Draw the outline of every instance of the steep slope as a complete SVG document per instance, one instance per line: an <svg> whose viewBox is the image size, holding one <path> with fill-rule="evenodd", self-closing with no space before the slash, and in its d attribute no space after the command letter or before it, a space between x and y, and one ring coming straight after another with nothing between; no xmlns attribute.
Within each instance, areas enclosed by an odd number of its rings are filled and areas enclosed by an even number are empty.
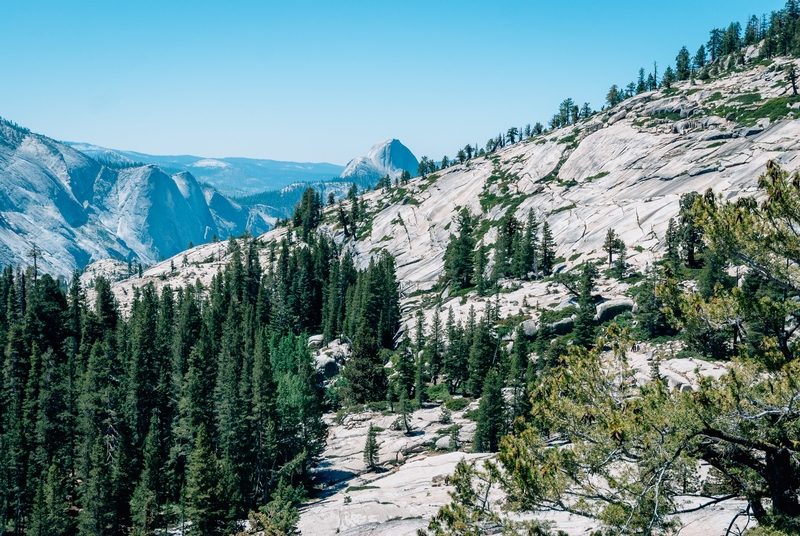
<svg viewBox="0 0 800 536"><path fill-rule="evenodd" d="M388 175L392 179L399 177L403 171L408 171L412 176L416 175L418 164L416 157L398 139L392 139L375 144L365 156L356 158L350 161L340 176L340 180L353 182L363 187L371 187L381 178Z"/></svg>
<svg viewBox="0 0 800 536"><path fill-rule="evenodd" d="M782 61L769 68L763 66L702 85L682 84L672 90L644 93L578 124L525 141L412 182L404 191L372 192L364 196L377 210L371 220L371 233L351 245L361 258L382 247L396 256L400 277L410 290L431 288L440 274L454 216L462 207L495 223L509 209L523 222L531 210L540 221L547 220L553 231L559 255L568 258L577 253L600 257L607 228L614 228L629 247L639 246L644 251L636 252L631 260L640 266L652 261L661 248L668 220L677 214L679 196L690 191L704 192L709 188L730 198L752 191L768 160L773 159L787 169L795 169L800 151L800 121L792 119L794 102L775 101L792 92L782 82ZM780 107L779 122L760 116L759 110L774 109L776 102ZM490 226L483 240L487 245L495 241L496 229ZM752 108L733 108L738 103L751 100L758 96ZM724 119L737 109L744 123ZM334 225L327 226L328 232L337 233Z"/></svg>
<svg viewBox="0 0 800 536"><path fill-rule="evenodd" d="M241 211L234 224L218 216L210 209L202 189L192 174L181 172L171 176L155 165L112 169L68 146L0 119L0 263L26 266L34 246L42 251L40 266L49 273L67 275L91 261L107 258L138 259L148 265L183 251L188 244L208 242L215 235L226 237L232 232L240 234L249 228L258 234L269 229L273 221L264 211L253 210Z"/></svg>
<svg viewBox="0 0 800 536"><path fill-rule="evenodd" d="M510 210L522 222L531 210L540 221L548 221L565 268L603 255L602 246L608 228L614 228L629 248L628 263L640 269L660 258L667 222L677 215L680 195L693 191L704 192L709 188L729 199L755 190L757 178L771 158L792 171L800 161L800 120L793 118L799 101L780 102L780 113L773 119L757 116L775 108L775 99L785 99L791 88L784 83L783 67L789 60L777 60L770 66L760 66L703 84L683 82L668 90L643 93L579 123L529 139L412 181L399 187L368 192L362 196L368 214L356 240L346 239L332 207L319 231L334 237L353 252L357 265L364 268L379 251L386 250L396 257L398 278L405 294L431 289L442 273L445 251L458 212L465 208L484 219L481 237L487 246L495 242L497 222ZM164 262L147 271L145 280L129 283L138 285L150 280L160 285L170 263ZM214 263L193 265L193 274L216 271L225 254L219 253ZM278 241L287 233L283 227L260 236L263 243ZM753 105L739 107L743 96L759 94ZM504 294L500 299L521 302L520 296ZM522 288L539 286L541 282L523 282ZM732 114L742 116L742 121L725 119ZM559 298L548 291L547 302ZM198 248L197 258L209 257Z"/></svg>

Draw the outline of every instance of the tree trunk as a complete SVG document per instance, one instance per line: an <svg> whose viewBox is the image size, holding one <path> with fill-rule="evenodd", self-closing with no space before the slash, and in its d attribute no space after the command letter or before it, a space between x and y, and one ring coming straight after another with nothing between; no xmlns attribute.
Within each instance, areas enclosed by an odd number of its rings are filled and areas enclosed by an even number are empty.
<svg viewBox="0 0 800 536"><path fill-rule="evenodd" d="M800 475L797 468L792 465L791 453L788 448L783 447L774 452L766 454L766 470L764 476L769 487L774 512L779 515L794 517L800 516L800 496L798 492L800 488Z"/></svg>

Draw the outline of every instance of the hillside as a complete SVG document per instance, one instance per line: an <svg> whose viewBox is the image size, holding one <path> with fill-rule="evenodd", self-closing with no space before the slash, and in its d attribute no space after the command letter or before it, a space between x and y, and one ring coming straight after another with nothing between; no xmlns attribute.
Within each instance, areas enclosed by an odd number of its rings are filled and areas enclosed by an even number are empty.
<svg viewBox="0 0 800 536"><path fill-rule="evenodd" d="M540 223L548 222L556 247L555 273L569 273L589 259L603 267L607 255L603 248L608 229L614 229L627 247L625 278L602 273L596 285L597 323L632 309L631 287L665 254L665 237L669 220L678 216L681 195L711 189L727 200L757 193L757 179L770 160L793 171L800 151L800 120L793 117L800 106L784 76L787 59L778 59L704 82L683 82L666 89L641 94L573 125L537 136L412 180L363 194L358 198L361 214L355 229L342 227L342 212L349 213L353 201L345 200L323 210L318 231L352 254L356 268L365 269L385 250L395 258L400 289L401 331L410 339L417 337L417 311L423 312L422 326L428 333L437 313L443 317L453 310L453 320L464 323L473 307L477 318L495 316L494 331L510 353L516 340L510 333L521 321L525 333L534 339L547 314L561 319L547 328L556 334L569 333L576 319L574 296L555 278L500 278L497 289L482 297L475 288L458 291L438 284L445 268L445 252L463 208L479 219L475 237L487 246L497 242L499 224L510 213L523 222L531 212ZM437 455L447 429L436 424L440 407L435 400L412 415L416 433L404 434L386 430L379 433L380 456L385 473L367 472L359 459L368 423L383 429L395 418L369 412L337 417L326 415L330 436L315 478L321 496L303 507L300 526L314 534L410 533L426 524L414 517L428 518L446 501L441 476L452 471L460 458L455 454ZM214 287L214 277L223 272L237 250L225 242L201 245L147 269L141 278L124 278L124 266L98 265L82 277L88 287L96 274L118 280L111 287L124 312L129 311L137 289L151 282L157 289L183 287L201 282L204 288ZM702 377L718 378L728 367L685 352L685 341L678 339L664 345L644 342L628 355L637 383L646 384L655 359L661 359L659 373L666 387L676 393L697 389ZM723 529L743 504L734 500L719 508L681 517L687 534L705 534ZM270 257L287 238L286 248L301 249L300 229L280 227L258 237L260 266L275 267ZM347 348L336 340L314 352L317 370L327 378L348 366ZM598 528L595 521L560 515L548 518L573 535ZM472 445L474 429L462 413L452 415L461 428L462 451ZM397 379L398 363L385 363L390 376ZM494 252L490 250L486 274L492 270ZM308 342L318 345L322 335Z"/></svg>
<svg viewBox="0 0 800 536"><path fill-rule="evenodd" d="M792 118L799 106L785 100L791 92L781 69L789 60L779 59L768 66L759 66L705 83L678 82L672 89L643 93L575 125L540 135L411 181L401 186L367 192L362 196L368 215L357 240L346 240L332 208L328 210L320 230L345 245L352 252L357 265L364 268L375 253L384 249L396 257L398 277L405 295L432 289L442 273L446 248L455 216L463 208L484 219L481 236L485 245L495 243L498 222L509 210L522 222L531 210L540 221L548 221L566 269L590 258L603 259L602 245L608 228L614 228L628 247L628 263L640 271L661 257L668 220L677 216L679 196L691 191L704 192L709 188L729 199L755 191L756 179L770 159L791 170L800 154L800 121ZM152 281L158 285L171 264L166 260L145 272L145 281L128 281L124 285L138 285ZM280 241L287 230L277 229L260 237L263 243ZM207 258L213 244L187 252L189 258ZM216 265L198 265L189 272L193 276L217 270ZM541 282L520 282L523 288L545 288ZM738 111L747 117L741 122L725 119ZM500 296L516 302L522 290ZM177 270L172 277L183 277L188 274Z"/></svg>

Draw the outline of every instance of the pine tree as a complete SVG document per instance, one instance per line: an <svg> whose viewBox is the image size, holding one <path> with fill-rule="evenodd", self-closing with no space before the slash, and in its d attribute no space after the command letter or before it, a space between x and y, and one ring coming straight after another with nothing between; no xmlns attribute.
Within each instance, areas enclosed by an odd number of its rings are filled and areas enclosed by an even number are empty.
<svg viewBox="0 0 800 536"><path fill-rule="evenodd" d="M463 209L456 217L457 235L451 235L445 254L445 281L453 284L454 290L458 290L471 287L473 283L474 271L474 259L475 239L473 235L475 223L474 219L467 210Z"/></svg>
<svg viewBox="0 0 800 536"><path fill-rule="evenodd" d="M249 519L249 528L242 532L238 532L235 536L290 536L298 533L297 526L300 516L294 503L297 501L297 492L288 484L286 479L282 478L272 496L272 500L260 508L258 512L250 512Z"/></svg>
<svg viewBox="0 0 800 536"><path fill-rule="evenodd" d="M159 458L159 422L155 412L151 418L150 425L143 449L144 467L139 482L134 490L130 503L134 534L141 536L152 534L159 503L158 494L160 487L160 469L163 465Z"/></svg>
<svg viewBox="0 0 800 536"><path fill-rule="evenodd" d="M676 76L679 81L681 81L689 79L691 72L691 59L687 48L684 45L680 50L676 58Z"/></svg>
<svg viewBox="0 0 800 536"><path fill-rule="evenodd" d="M405 392L401 390L397 406L397 412L399 415L398 419L405 433L408 434L411 432L410 420L411 410L411 404Z"/></svg>
<svg viewBox="0 0 800 536"><path fill-rule="evenodd" d="M431 330L426 342L424 351L425 359L432 382L436 385L442 366L444 350L444 335L438 308L435 308L432 319Z"/></svg>
<svg viewBox="0 0 800 536"><path fill-rule="evenodd" d="M213 450L205 425L201 424L197 432L193 449L188 461L186 489L186 508L188 519L192 522L191 533L205 536L219 534L221 526L219 475L218 462Z"/></svg>
<svg viewBox="0 0 800 536"><path fill-rule="evenodd" d="M483 385L481 399L478 412L475 435L473 441L473 451L478 452L498 452L500 440L506 431L505 408L502 392L502 380L494 369L490 369L487 374Z"/></svg>
<svg viewBox="0 0 800 536"><path fill-rule="evenodd" d="M448 389L450 393L455 393L462 385L466 380L468 376L468 362L469 348L471 344L471 340L465 333L464 327L460 322L456 323L454 317L452 306L448 313L448 318L446 323L447 345L443 361L443 369L445 380L448 384Z"/></svg>
<svg viewBox="0 0 800 536"><path fill-rule="evenodd" d="M514 342L512 348L511 361L508 374L508 385L513 388L513 404L511 414L512 419L527 415L530 410L530 405L528 387L528 374L533 364L528 357L528 344L522 324L516 328Z"/></svg>
<svg viewBox="0 0 800 536"><path fill-rule="evenodd" d="M492 335L489 320L489 313L487 309L486 315L478 323L474 331L472 342L469 352L469 378L467 384L467 391L474 397L480 396L487 372L494 364L497 360L497 354L499 350L499 344Z"/></svg>
<svg viewBox="0 0 800 536"><path fill-rule="evenodd" d="M60 469L55 464L51 464L46 473L46 477L39 485L30 522L30 527L26 534L33 536L67 536L75 531L69 514L70 506L67 494L66 480Z"/></svg>
<svg viewBox="0 0 800 536"><path fill-rule="evenodd" d="M543 226L541 239L539 248L540 254L542 271L546 275L551 275L555 260L555 244L553 240L552 232L547 221L545 219Z"/></svg>
<svg viewBox="0 0 800 536"><path fill-rule="evenodd" d="M83 536L111 536L116 533L115 514L115 507L113 503L113 492L110 472L106 458L106 449L102 438L98 435L93 442L90 461L90 468L88 474L79 487L81 508L78 518L79 533Z"/></svg>
<svg viewBox="0 0 800 536"><path fill-rule="evenodd" d="M379 352L379 344L372 326L368 325L367 320L363 318L359 325L354 341L350 358L343 371L343 375L347 382L347 390L349 398L355 403L384 400L386 395L387 381L382 361Z"/></svg>
<svg viewBox="0 0 800 536"><path fill-rule="evenodd" d="M679 232L674 219L670 218L667 229L665 238L666 244L665 260L669 262L672 265L673 269L678 269L680 261L678 248L679 244Z"/></svg>
<svg viewBox="0 0 800 536"><path fill-rule="evenodd" d="M587 347L593 345L595 341L595 320L594 320L596 309L593 294L595 281L597 277L597 269L593 263L589 262L585 262L583 266L580 282L580 294L578 300L579 309L575 323L573 340L574 344Z"/></svg>
<svg viewBox="0 0 800 536"><path fill-rule="evenodd" d="M375 470L379 461L379 447L376 438L377 432L371 423L368 429L363 454L363 460L368 470Z"/></svg>
<svg viewBox="0 0 800 536"><path fill-rule="evenodd" d="M257 339L254 358L252 408L249 417L252 423L252 431L254 443L255 481L255 493L264 503L272 486L273 474L277 453L277 443L275 417L276 405L277 385L274 379L267 340L267 334L265 330Z"/></svg>
<svg viewBox="0 0 800 536"><path fill-rule="evenodd" d="M487 261L486 254L486 250L482 240L478 244L475 253L475 259L474 263L475 269L474 278L477 292L479 296L484 296L487 288L487 282L485 277L485 273Z"/></svg>
<svg viewBox="0 0 800 536"><path fill-rule="evenodd" d="M682 246L686 256L686 263L688 267L693 268L696 266L696 256L697 250L702 246L702 230L695 225L694 215L691 212L692 207L700 195L696 192L689 192L681 196L680 201L680 226L678 230L678 235Z"/></svg>
<svg viewBox="0 0 800 536"><path fill-rule="evenodd" d="M607 252L608 256L608 264L609 268L611 267L614 253L616 253L619 239L614 229L609 228L607 232L605 240L603 246L603 250Z"/></svg>

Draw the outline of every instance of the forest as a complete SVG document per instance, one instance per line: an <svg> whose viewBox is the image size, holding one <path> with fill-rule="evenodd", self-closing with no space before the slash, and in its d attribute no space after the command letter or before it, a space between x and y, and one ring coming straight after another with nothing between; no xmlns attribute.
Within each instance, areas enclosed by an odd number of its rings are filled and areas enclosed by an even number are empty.
<svg viewBox="0 0 800 536"><path fill-rule="evenodd" d="M326 428L321 418L326 402L307 347L306 334L325 331L353 338L353 351L375 361L380 347L390 346L399 323L398 292L392 257L384 256L362 271L356 270L350 257L327 240L311 237L305 248L273 243L266 271L259 264L257 240L229 241L230 261L208 288L198 285L155 292L152 284L136 290L129 318L122 317L108 282L100 277L93 284L94 303L89 306L77 275L69 285L30 269L23 272L6 267L0 277L0 339L4 350L0 404L0 525L17 534L150 534L157 527L175 526L190 520L193 534L233 533L251 510L283 500L280 512L292 514L292 505L304 496L310 469L324 447ZM340 386L341 396L363 401L362 387L354 382Z"/></svg>

